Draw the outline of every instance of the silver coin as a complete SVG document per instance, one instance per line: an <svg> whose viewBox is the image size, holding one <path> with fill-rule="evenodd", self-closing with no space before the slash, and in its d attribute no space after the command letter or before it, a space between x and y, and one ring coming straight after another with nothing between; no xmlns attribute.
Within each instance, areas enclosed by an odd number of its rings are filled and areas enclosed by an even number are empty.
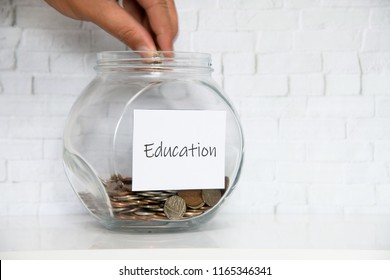
<svg viewBox="0 0 390 280"><path fill-rule="evenodd" d="M136 195L127 195L119 196L115 195L111 197L114 199L120 200L122 201L137 200L141 199L143 197Z"/></svg>
<svg viewBox="0 0 390 280"><path fill-rule="evenodd" d="M161 192L159 195L159 196L164 197L168 197L172 196L172 193L166 192Z"/></svg>
<svg viewBox="0 0 390 280"><path fill-rule="evenodd" d="M163 212L164 210L164 209L160 207L158 208L152 209L154 213L155 212Z"/></svg>
<svg viewBox="0 0 390 280"><path fill-rule="evenodd" d="M160 206L155 204L154 205L152 204L149 204L145 205L140 205L141 208L148 209L154 209L152 210L160 208Z"/></svg>
<svg viewBox="0 0 390 280"><path fill-rule="evenodd" d="M149 216L156 215L152 212L146 211L137 211L133 213L139 216Z"/></svg>
<svg viewBox="0 0 390 280"><path fill-rule="evenodd" d="M169 197L166 201L164 205L164 211L166 215L169 219L174 220L181 219L186 211L186 204L183 198L180 197L176 195Z"/></svg>
<svg viewBox="0 0 390 280"><path fill-rule="evenodd" d="M137 192L138 195L145 196L149 197L158 196L162 193L161 192L157 192L151 191L149 192Z"/></svg>
<svg viewBox="0 0 390 280"><path fill-rule="evenodd" d="M203 202L202 201L199 205L195 206L191 206L187 205L189 207L187 208L194 209L199 209L203 207L205 203Z"/></svg>
<svg viewBox="0 0 390 280"><path fill-rule="evenodd" d="M172 194L177 194L177 191L171 190L167 190L164 192Z"/></svg>
<svg viewBox="0 0 390 280"><path fill-rule="evenodd" d="M164 201L169 197L151 197L148 199L151 199L157 201Z"/></svg>

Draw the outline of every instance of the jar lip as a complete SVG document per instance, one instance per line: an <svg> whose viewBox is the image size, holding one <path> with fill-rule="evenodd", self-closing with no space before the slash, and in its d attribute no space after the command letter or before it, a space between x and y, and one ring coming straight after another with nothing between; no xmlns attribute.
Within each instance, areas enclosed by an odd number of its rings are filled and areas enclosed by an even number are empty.
<svg viewBox="0 0 390 280"><path fill-rule="evenodd" d="M125 68L130 69L144 68L161 70L162 69L189 69L206 70L211 71L211 55L207 53L187 52L165 51L105 51L97 53L97 65L95 68L99 71L121 69Z"/></svg>

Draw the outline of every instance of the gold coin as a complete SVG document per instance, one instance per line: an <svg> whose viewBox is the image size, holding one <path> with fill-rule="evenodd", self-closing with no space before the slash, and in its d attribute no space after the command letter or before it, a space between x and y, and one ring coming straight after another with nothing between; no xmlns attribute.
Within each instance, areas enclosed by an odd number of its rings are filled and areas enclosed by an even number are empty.
<svg viewBox="0 0 390 280"><path fill-rule="evenodd" d="M186 203L182 197L175 195L170 197L166 200L166 201L164 205L164 212L168 218L168 219L173 220L181 219L183 216L186 210Z"/></svg>
<svg viewBox="0 0 390 280"><path fill-rule="evenodd" d="M139 203L135 201L119 202L111 201L111 203L112 207L116 208L120 208L132 206L138 206L139 204Z"/></svg>
<svg viewBox="0 0 390 280"><path fill-rule="evenodd" d="M125 215L121 214L118 214L114 216L116 219L125 220L138 220L138 217L136 216Z"/></svg>
<svg viewBox="0 0 390 280"><path fill-rule="evenodd" d="M154 204L158 203L158 201L150 199L143 199L142 202L146 204Z"/></svg>
<svg viewBox="0 0 390 280"><path fill-rule="evenodd" d="M186 213L202 213L206 210L199 209L187 209Z"/></svg>
<svg viewBox="0 0 390 280"><path fill-rule="evenodd" d="M131 208L131 209L126 208L125 210L121 211L121 214L130 214L138 211L142 208L136 207L135 208Z"/></svg>
<svg viewBox="0 0 390 280"><path fill-rule="evenodd" d="M202 197L204 202L209 206L214 206L218 203L221 198L221 190L217 189L204 189L206 190L202 190Z"/></svg>
<svg viewBox="0 0 390 280"><path fill-rule="evenodd" d="M155 214L153 212L145 211L139 210L141 211L137 211L133 213L139 216L151 216Z"/></svg>
<svg viewBox="0 0 390 280"><path fill-rule="evenodd" d="M202 191L200 190L180 190L177 195L184 199L186 203L187 206L193 208L199 208L203 206L204 202L202 198Z"/></svg>
<svg viewBox="0 0 390 280"><path fill-rule="evenodd" d="M202 212L186 212L184 215L184 217L191 218L191 217L195 217L200 215L204 213Z"/></svg>
<svg viewBox="0 0 390 280"><path fill-rule="evenodd" d="M156 212L155 214L160 217L166 217L166 214L163 212Z"/></svg>

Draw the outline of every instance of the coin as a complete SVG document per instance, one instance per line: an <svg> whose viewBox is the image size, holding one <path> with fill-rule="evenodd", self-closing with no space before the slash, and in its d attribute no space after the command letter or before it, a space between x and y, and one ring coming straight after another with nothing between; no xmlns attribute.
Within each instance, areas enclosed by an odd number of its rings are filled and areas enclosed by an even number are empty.
<svg viewBox="0 0 390 280"><path fill-rule="evenodd" d="M114 207L112 210L114 211L112 212L122 212L128 210L128 208L127 207L117 208Z"/></svg>
<svg viewBox="0 0 390 280"><path fill-rule="evenodd" d="M227 191L230 186L230 178L227 176L225 176L225 191Z"/></svg>
<svg viewBox="0 0 390 280"><path fill-rule="evenodd" d="M150 199L142 199L142 203L143 202L147 204L154 204L158 203L158 201Z"/></svg>
<svg viewBox="0 0 390 280"><path fill-rule="evenodd" d="M190 218L191 217L195 217L200 215L204 213L202 212L187 212L182 216Z"/></svg>
<svg viewBox="0 0 390 280"><path fill-rule="evenodd" d="M126 208L124 208L126 209L121 211L120 210L121 214L133 213L138 211L142 208L136 207L134 208L130 208L132 209Z"/></svg>
<svg viewBox="0 0 390 280"><path fill-rule="evenodd" d="M116 176L117 180L118 180L122 181L123 179L122 175L121 174L117 174Z"/></svg>
<svg viewBox="0 0 390 280"><path fill-rule="evenodd" d="M165 201L168 197L163 196L161 197L153 197L153 200L156 201Z"/></svg>
<svg viewBox="0 0 390 280"><path fill-rule="evenodd" d="M142 198L141 196L133 195L123 195L119 196L117 195L113 195L112 198L113 199L121 201L125 201L138 200Z"/></svg>
<svg viewBox="0 0 390 280"><path fill-rule="evenodd" d="M140 211L142 210L134 212L136 215L141 216L151 216L155 214L153 212L145 211Z"/></svg>
<svg viewBox="0 0 390 280"><path fill-rule="evenodd" d="M130 188L123 186L123 187L117 183L110 182L106 187L106 192L111 196L118 196L129 195L132 193Z"/></svg>
<svg viewBox="0 0 390 280"><path fill-rule="evenodd" d="M118 184L116 182L112 181L108 181L103 183L107 190L108 191L113 191L117 189L118 189Z"/></svg>
<svg viewBox="0 0 390 280"><path fill-rule="evenodd" d="M161 208L160 207L159 205L154 204L151 204L147 205L142 205L139 207L147 209L154 209L152 210L157 209Z"/></svg>
<svg viewBox="0 0 390 280"><path fill-rule="evenodd" d="M200 190L181 190L180 192L179 190L177 195L184 199L186 203L187 206L193 208L199 208L203 206L204 202L202 198L202 191Z"/></svg>
<svg viewBox="0 0 390 280"><path fill-rule="evenodd" d="M158 212L154 214L157 214L155 215L162 217L166 217L166 214L163 212Z"/></svg>
<svg viewBox="0 0 390 280"><path fill-rule="evenodd" d="M202 190L202 197L204 202L209 206L215 206L219 201L221 197L221 190L217 189L204 189L206 190Z"/></svg>
<svg viewBox="0 0 390 280"><path fill-rule="evenodd" d="M206 210L203 209L187 209L186 213L202 213Z"/></svg>
<svg viewBox="0 0 390 280"><path fill-rule="evenodd" d="M160 220L168 220L189 219L203 214L217 204L220 200L224 192L229 188L230 181L229 177L225 177L225 190L187 190L175 191L173 190L132 192L132 177L119 174L115 174L105 180L101 179L110 200L114 218L126 220L137 220L141 221ZM86 203L91 204L93 199L89 199L89 195L80 194L80 196Z"/></svg>
<svg viewBox="0 0 390 280"><path fill-rule="evenodd" d="M140 217L127 215L122 214L118 214L116 215L115 216L116 219L125 220L138 220L139 218Z"/></svg>
<svg viewBox="0 0 390 280"><path fill-rule="evenodd" d="M126 207L135 206L139 205L139 203L135 201L120 202L112 201L111 202L112 207L117 208L121 208Z"/></svg>
<svg viewBox="0 0 390 280"><path fill-rule="evenodd" d="M164 192L171 194L172 195L178 194L177 193L177 191L172 190L168 190Z"/></svg>
<svg viewBox="0 0 390 280"><path fill-rule="evenodd" d="M132 183L132 177L128 176L126 176L122 178L123 183L131 185Z"/></svg>
<svg viewBox="0 0 390 280"><path fill-rule="evenodd" d="M157 196L161 194L161 192L153 191L149 191L151 192L139 192L136 194L149 197Z"/></svg>
<svg viewBox="0 0 390 280"><path fill-rule="evenodd" d="M169 219L172 220L176 220L182 218L186 210L186 203L184 199L179 196L175 195L170 197L166 200L166 201L164 205L164 212Z"/></svg>
<svg viewBox="0 0 390 280"><path fill-rule="evenodd" d="M203 202L198 205L194 206L188 206L189 209L199 209L204 206L205 203L202 201Z"/></svg>

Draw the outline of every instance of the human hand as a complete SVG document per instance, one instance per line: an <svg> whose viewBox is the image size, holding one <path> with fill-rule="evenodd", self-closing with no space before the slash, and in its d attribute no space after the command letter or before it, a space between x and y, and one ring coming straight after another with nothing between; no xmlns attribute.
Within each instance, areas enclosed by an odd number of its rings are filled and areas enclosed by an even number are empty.
<svg viewBox="0 0 390 280"><path fill-rule="evenodd" d="M173 50L173 42L178 31L178 20L174 0L123 0L120 6L116 0L44 0L50 5L66 16L79 20L90 21L94 23L126 44L134 50L141 51L149 50L153 51L156 50L169 51Z"/></svg>

